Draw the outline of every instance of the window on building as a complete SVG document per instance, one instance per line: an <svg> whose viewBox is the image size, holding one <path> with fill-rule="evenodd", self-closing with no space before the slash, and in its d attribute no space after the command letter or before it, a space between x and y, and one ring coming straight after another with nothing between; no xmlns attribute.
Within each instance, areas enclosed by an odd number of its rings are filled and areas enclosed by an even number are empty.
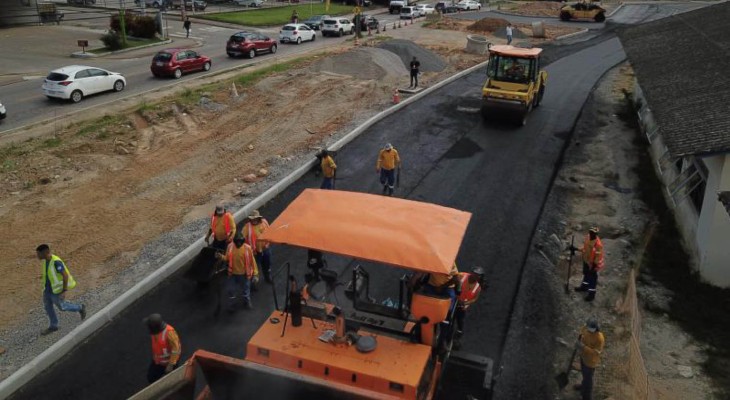
<svg viewBox="0 0 730 400"><path fill-rule="evenodd" d="M692 203L698 213L701 211L706 185L708 171L702 160L694 157L683 158L683 162L677 162L676 165L682 167L677 177L667 188L671 198L675 204L678 204L686 198Z"/></svg>

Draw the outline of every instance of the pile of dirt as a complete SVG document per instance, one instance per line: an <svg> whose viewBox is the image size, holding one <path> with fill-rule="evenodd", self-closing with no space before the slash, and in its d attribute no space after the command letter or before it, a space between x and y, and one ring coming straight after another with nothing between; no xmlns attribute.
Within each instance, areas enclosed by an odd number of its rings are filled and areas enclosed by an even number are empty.
<svg viewBox="0 0 730 400"><path fill-rule="evenodd" d="M537 16L558 17L560 8L565 4L560 2L541 1L539 2L528 2L520 4L513 10L509 12L521 15Z"/></svg>
<svg viewBox="0 0 730 400"><path fill-rule="evenodd" d="M389 51L396 54L402 61L404 66L408 66L414 55L420 62L420 70L423 72L439 72L445 69L447 65L445 61L438 55L424 48L409 40L395 39L381 43L378 47Z"/></svg>
<svg viewBox="0 0 730 400"><path fill-rule="evenodd" d="M395 78L406 76L409 73L404 64L398 56L392 52L378 48L363 47L335 56L323 59L312 65L312 70L316 72L328 72L337 74L353 76L363 80Z"/></svg>
<svg viewBox="0 0 730 400"><path fill-rule="evenodd" d="M468 31L484 34L491 34L496 37L501 38L506 38L506 28L509 22L508 20L497 18L483 18L466 27ZM513 26L513 38L518 39L523 39L529 36L519 29L521 28Z"/></svg>

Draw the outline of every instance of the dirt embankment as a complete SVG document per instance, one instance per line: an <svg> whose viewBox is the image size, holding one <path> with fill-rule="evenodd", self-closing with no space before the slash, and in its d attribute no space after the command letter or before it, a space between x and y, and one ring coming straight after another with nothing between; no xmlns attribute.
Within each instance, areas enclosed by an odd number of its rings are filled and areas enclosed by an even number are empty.
<svg viewBox="0 0 730 400"><path fill-rule="evenodd" d="M493 39L494 43L498 43L502 40L506 40L506 27L509 22L505 19L499 18L485 18L474 22L465 20L461 20L447 17L444 17L427 25L429 29L453 31L484 35ZM513 38L534 46L549 41L551 41L560 36L580 31L582 29L575 27L569 27L557 26L544 24L545 38L534 38L531 24L514 23Z"/></svg>
<svg viewBox="0 0 730 400"><path fill-rule="evenodd" d="M0 224L4 227L0 243L2 258L0 287L0 326L7 328L38 307L40 289L38 261L34 257L34 247L40 243L48 243L68 264L80 285L68 296L72 298L93 288L109 284L112 277L130 265L143 245L182 224L205 217L214 203L237 195L281 165L278 161L292 155L310 152L353 121L389 106L393 87L408 80L407 70L401 60L406 55L375 48L362 48L350 53L335 55L334 59L351 60L354 54L359 62L336 63L320 58L301 61L287 70L261 78L239 77L235 82L239 97L232 96L230 81L201 90L186 91L182 96L153 105L144 104L130 114L105 117L92 122L66 128L53 137L33 140L0 149ZM468 55L460 59L461 50L442 49L448 65L440 71L427 74L427 80L439 79L480 60Z"/></svg>

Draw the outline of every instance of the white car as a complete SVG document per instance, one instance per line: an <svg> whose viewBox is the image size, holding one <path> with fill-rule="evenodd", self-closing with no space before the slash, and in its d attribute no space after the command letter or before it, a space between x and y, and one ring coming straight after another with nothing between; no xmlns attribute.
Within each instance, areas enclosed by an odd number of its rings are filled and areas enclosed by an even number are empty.
<svg viewBox="0 0 730 400"><path fill-rule="evenodd" d="M7 114L5 106L1 103L0 104L0 120L5 119Z"/></svg>
<svg viewBox="0 0 730 400"><path fill-rule="evenodd" d="M407 7L402 7L400 11L400 19L407 19L418 18L420 15L418 9L414 6L405 6Z"/></svg>
<svg viewBox="0 0 730 400"><path fill-rule="evenodd" d="M262 7L264 3L264 0L234 0L233 3L240 6L255 7Z"/></svg>
<svg viewBox="0 0 730 400"><path fill-rule="evenodd" d="M314 41L316 38L316 32L310 28L305 24L288 24L281 28L279 39L280 43L293 43L300 44L304 41Z"/></svg>
<svg viewBox="0 0 730 400"><path fill-rule="evenodd" d="M335 35L336 36L341 36L344 34L355 34L355 25L349 19L345 18L329 18L324 20L323 19L323 24L321 29L323 36Z"/></svg>
<svg viewBox="0 0 730 400"><path fill-rule="evenodd" d="M456 7L460 10L467 10L465 11L474 10L480 10L482 5L478 2L473 0L463 0L456 4Z"/></svg>
<svg viewBox="0 0 730 400"><path fill-rule="evenodd" d="M77 65L72 65L51 71L44 81L42 88L43 94L50 98L70 99L73 103L78 103L86 96L106 91L111 91L120 92L126 87L126 80L121 74L94 67Z"/></svg>
<svg viewBox="0 0 730 400"><path fill-rule="evenodd" d="M434 13L435 9L433 5L429 4L421 4L417 6L417 9L419 13L419 15L423 16Z"/></svg>

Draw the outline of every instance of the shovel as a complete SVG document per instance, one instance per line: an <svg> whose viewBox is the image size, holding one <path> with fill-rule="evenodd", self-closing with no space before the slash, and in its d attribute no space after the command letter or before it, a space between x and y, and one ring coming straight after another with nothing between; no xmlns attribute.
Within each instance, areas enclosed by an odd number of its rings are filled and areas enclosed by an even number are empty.
<svg viewBox="0 0 730 400"><path fill-rule="evenodd" d="M561 390L567 386L569 382L569 373L572 367L572 365L578 350L578 347L576 346L573 351L565 372L563 372L556 376L556 380L558 385ZM581 336L577 339L580 340Z"/></svg>
<svg viewBox="0 0 730 400"><path fill-rule="evenodd" d="M572 271L572 265L573 255L575 254L574 239L574 234L571 238L570 252L568 270L566 280L565 289L565 293L568 294L570 293L570 289L569 287L570 283L569 281Z"/></svg>

